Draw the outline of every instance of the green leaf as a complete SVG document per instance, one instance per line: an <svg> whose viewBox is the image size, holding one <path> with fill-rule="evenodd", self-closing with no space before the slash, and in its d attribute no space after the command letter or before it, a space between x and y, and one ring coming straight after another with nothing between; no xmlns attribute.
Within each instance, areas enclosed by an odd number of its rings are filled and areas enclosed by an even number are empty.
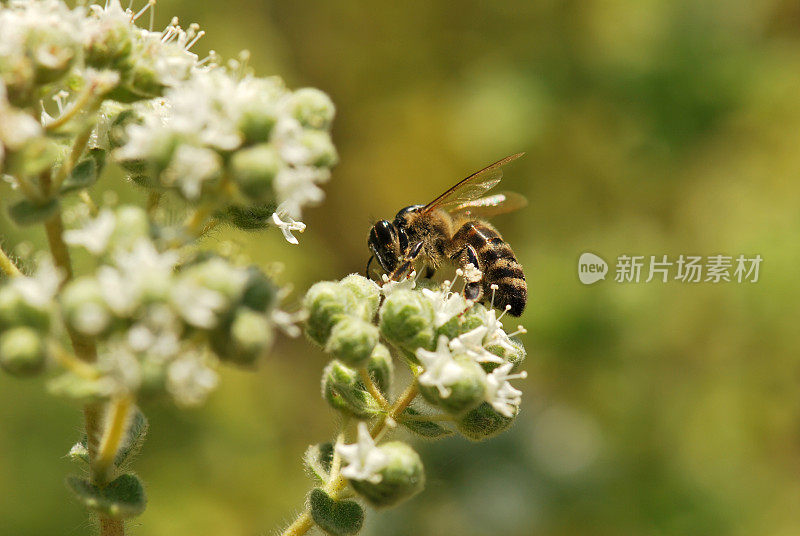
<svg viewBox="0 0 800 536"><path fill-rule="evenodd" d="M147 419L141 411L137 408L133 418L128 429L127 438L123 446L117 453L114 460L115 466L119 467L139 452L142 446L149 424Z"/></svg>
<svg viewBox="0 0 800 536"><path fill-rule="evenodd" d="M330 475L329 476L333 455L334 447L332 443L328 442L309 446L304 455L304 464L309 474L324 483L328 482Z"/></svg>
<svg viewBox="0 0 800 536"><path fill-rule="evenodd" d="M96 160L90 157L79 162L72 170L63 183L60 190L62 194L90 187L96 182L98 177Z"/></svg>
<svg viewBox="0 0 800 536"><path fill-rule="evenodd" d="M400 419L400 423L410 431L419 436L431 439L437 439L453 435L453 431L444 427L437 423L432 421L418 420L417 419L425 416L419 412L409 407L403 414ZM406 416L416 417L412 419L402 418Z"/></svg>
<svg viewBox="0 0 800 536"><path fill-rule="evenodd" d="M144 511L146 504L146 497L140 481L135 475L129 473L119 477L101 489L84 478L73 476L67 478L67 485L83 505L99 513L115 518L124 518L135 517Z"/></svg>
<svg viewBox="0 0 800 536"><path fill-rule="evenodd" d="M259 205L231 205L221 212L217 213L217 217L228 222L232 225L242 230L253 231L262 230L268 228L272 223L270 217L278 206L274 203Z"/></svg>
<svg viewBox="0 0 800 536"><path fill-rule="evenodd" d="M41 223L48 219L59 210L59 204L57 199L51 199L39 204L33 202L27 199L24 199L9 207L8 212L10 218L18 225L23 226Z"/></svg>
<svg viewBox="0 0 800 536"><path fill-rule="evenodd" d="M333 536L342 536L355 535L361 530L364 519L364 511L357 502L350 500L337 501L320 489L314 489L311 493L309 498L312 517L315 523L326 533Z"/></svg>

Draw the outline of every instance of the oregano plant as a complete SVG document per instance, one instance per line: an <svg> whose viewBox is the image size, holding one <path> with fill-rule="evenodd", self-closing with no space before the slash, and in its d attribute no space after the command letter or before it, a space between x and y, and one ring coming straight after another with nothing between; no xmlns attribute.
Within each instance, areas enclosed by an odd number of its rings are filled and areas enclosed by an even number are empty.
<svg viewBox="0 0 800 536"><path fill-rule="evenodd" d="M414 276L377 282L356 274L312 286L294 312L285 303L286 288L244 256L211 248L200 239L212 228L230 227L254 232L276 227L292 245L299 243L293 232L304 232L303 210L324 200L322 188L338 158L330 136L335 107L326 94L313 88L288 89L278 77L257 77L248 66L246 51L227 63L213 52L201 59L191 49L204 33L194 24L184 28L175 19L161 31L152 30L153 0L136 11L114 0L71 7L61 0L13 0L0 3L0 172L5 182L2 205L22 233L44 230L47 248L28 252L3 237L0 260L0 369L19 378L46 375L48 392L81 406L85 428L68 452L78 469L66 478L67 490L94 515L101 535L124 535L125 521L142 513L148 499L132 464L148 432L148 420L139 408L154 401L185 407L200 405L217 385L220 363L252 368L269 351L277 334L300 335L302 324L308 339L332 357L323 372L321 391L340 427L335 439L308 447L303 460L313 481L304 511L282 533L297 536L315 527L332 536L358 534L365 518L364 505L387 509L419 493L425 486L424 462L409 443L396 439L398 429L429 440L459 434L471 440L485 440L510 427L518 413L522 394L509 381L521 377L525 350L515 333L506 332L491 299L484 306L463 298L463 273L441 284ZM112 193L122 187L138 192L139 204L119 203ZM137 24L143 18L151 20L148 29Z"/></svg>

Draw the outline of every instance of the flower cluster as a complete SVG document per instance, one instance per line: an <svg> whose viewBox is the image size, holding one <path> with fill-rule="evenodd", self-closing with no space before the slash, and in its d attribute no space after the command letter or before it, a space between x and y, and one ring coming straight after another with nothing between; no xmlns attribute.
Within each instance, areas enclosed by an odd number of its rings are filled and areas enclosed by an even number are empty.
<svg viewBox="0 0 800 536"><path fill-rule="evenodd" d="M251 365L271 347L274 327L282 312L277 310L278 289L257 267L237 267L221 256L202 254L183 261L176 250L160 250L151 233L146 213L138 207L122 206L115 210L105 209L81 228L64 232L65 242L84 248L100 260L96 272L69 280L59 292L62 276L48 260L41 263L35 276L14 278L0 290L0 318L6 329L0 342L0 364L9 371L23 373L41 370L48 356L57 359L66 353L58 349L58 318L73 335L94 340L99 346L98 359L90 366L61 362L67 370L51 382L53 392L81 399L101 399L136 393L140 398L167 393L181 406L201 403L218 382L212 366L217 359L242 365Z"/></svg>
<svg viewBox="0 0 800 536"><path fill-rule="evenodd" d="M250 205L277 207L278 220L261 222L282 224L283 219L300 218L303 207L321 201L324 195L318 185L327 180L337 157L328 132L334 113L333 104L323 92L308 88L292 92L286 89L280 79L242 76L222 68L198 69L186 83L166 91L164 100L135 106L123 133L123 143L113 154L129 171L134 181L152 188L174 189L188 201L210 200L223 217L230 212L232 221ZM221 192L226 203L218 203Z"/></svg>
<svg viewBox="0 0 800 536"><path fill-rule="evenodd" d="M423 437L441 437L454 433L449 425L468 439L481 440L494 436L510 426L519 412L522 392L511 385L510 380L526 377L524 372L516 372L526 355L524 347L516 337L523 329L508 334L503 328L502 317L493 309L467 300L447 282L440 286L428 280L385 281L382 286L354 273L340 281L316 283L307 293L304 304L308 314L305 328L307 337L335 357L325 369L322 382L323 396L332 407L346 416L359 420L357 441L351 444L339 443L332 450L342 461L341 475L359 496L375 506L394 505L422 489L424 477L421 461L411 447L401 442L378 443L383 433L397 423ZM413 378L411 386L392 403L393 353L408 366Z"/></svg>
<svg viewBox="0 0 800 536"><path fill-rule="evenodd" d="M11 211L17 223L33 223L44 219L62 194L92 186L108 156L126 170L131 180L155 194L169 190L203 211L199 227L212 217L244 229L280 228L290 243L298 243L292 232L305 230L301 210L324 199L320 185L328 180L338 157L329 135L335 109L327 95L311 87L290 91L278 77L257 78L247 68L247 53L223 66L214 52L202 60L190 50L204 34L195 23L183 29L175 18L162 32L142 29L135 23L155 2L150 2L137 13L121 7L119 0L109 0L103 5L68 7L63 0L14 0L0 8L0 174L25 195L25 205Z"/></svg>

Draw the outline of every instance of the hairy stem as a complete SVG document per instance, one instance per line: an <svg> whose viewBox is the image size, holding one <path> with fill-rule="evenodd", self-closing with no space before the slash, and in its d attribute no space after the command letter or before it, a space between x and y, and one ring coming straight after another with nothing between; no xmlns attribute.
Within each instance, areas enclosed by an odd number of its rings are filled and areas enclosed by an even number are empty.
<svg viewBox="0 0 800 536"><path fill-rule="evenodd" d="M368 370L364 367L361 367L358 371L361 379L371 396L379 402L381 408L388 411L389 407L389 403L377 387L369 374Z"/></svg>
<svg viewBox="0 0 800 536"><path fill-rule="evenodd" d="M114 400L111 404L97 455L94 460L93 470L96 482L106 482L115 457L125 437L130 416L134 406L132 398L128 396L123 396Z"/></svg>
<svg viewBox="0 0 800 536"><path fill-rule="evenodd" d="M377 421L369 431L374 440L382 435L385 431L411 403L418 394L418 385L416 377L407 388L391 406L386 415ZM280 536L300 536L308 532L314 525L309 506L294 521ZM343 477L332 473L331 479L325 487L326 493L335 500L348 483Z"/></svg>
<svg viewBox="0 0 800 536"><path fill-rule="evenodd" d="M91 216L96 217L98 214L99 210L97 206L91 197L87 190L81 190L79 194L80 198L89 209Z"/></svg>
<svg viewBox="0 0 800 536"><path fill-rule="evenodd" d="M14 278L23 274L0 246L0 270L8 276Z"/></svg>
<svg viewBox="0 0 800 536"><path fill-rule="evenodd" d="M75 139L69 154L58 170L53 180L53 184L50 188L51 192L57 192L66 178L73 169L75 164L83 153L91 136L93 125L84 129Z"/></svg>
<svg viewBox="0 0 800 536"><path fill-rule="evenodd" d="M48 241L55 264L63 271L65 278L61 285L72 279L73 273L69 251L63 239L63 222L60 210L44 223ZM98 451L99 439L102 433L102 404L92 403L85 406L83 411L90 461L92 466L94 466ZM97 358L96 347L93 340L82 335L71 329L67 329L76 356L86 362L94 362ZM99 522L101 536L124 536L124 528L123 521L100 515Z"/></svg>
<svg viewBox="0 0 800 536"><path fill-rule="evenodd" d="M124 536L124 525L122 520L105 517L100 517L100 532L102 536Z"/></svg>

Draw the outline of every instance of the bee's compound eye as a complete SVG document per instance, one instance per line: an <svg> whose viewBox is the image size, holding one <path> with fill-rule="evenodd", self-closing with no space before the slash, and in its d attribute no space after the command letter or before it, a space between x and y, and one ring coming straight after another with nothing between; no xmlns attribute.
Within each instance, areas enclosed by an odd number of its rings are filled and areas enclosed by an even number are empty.
<svg viewBox="0 0 800 536"><path fill-rule="evenodd" d="M370 245L385 245L393 242L396 234L396 230L392 224L386 220L379 220L373 227L370 233L369 239L368 241Z"/></svg>

